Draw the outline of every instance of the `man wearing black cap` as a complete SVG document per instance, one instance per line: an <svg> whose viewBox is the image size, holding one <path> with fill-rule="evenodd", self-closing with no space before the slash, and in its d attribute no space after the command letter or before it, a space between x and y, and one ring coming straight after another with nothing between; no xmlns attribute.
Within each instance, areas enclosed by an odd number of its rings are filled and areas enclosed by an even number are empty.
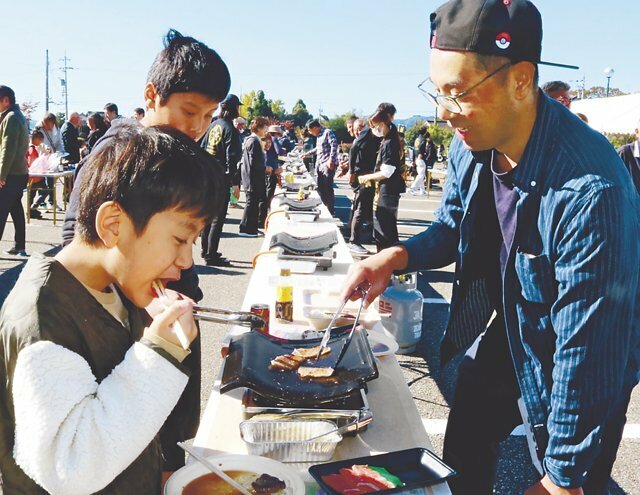
<svg viewBox="0 0 640 495"><path fill-rule="evenodd" d="M638 283L640 260L638 197L620 160L606 139L583 124L563 106L543 95L537 84L542 34L541 16L532 3L525 0L451 0L431 15L431 88L423 89L457 133L450 150L447 182L435 221L427 230L356 265L344 287L343 296L367 280L372 286L366 300L371 301L386 288L391 273L440 268L456 262L450 317L441 348L443 361L468 348L460 369L444 442L444 457L460 474L450 482L455 494L492 494L499 440L507 438L515 426L524 422L534 462L542 477L526 494L605 494L622 433L631 391L638 381L640 357L640 311Z"/></svg>
<svg viewBox="0 0 640 495"><path fill-rule="evenodd" d="M239 118L239 108L242 104L237 96L230 93L220 104L221 109L220 113L210 126L202 141L202 146L213 158L217 166L224 170L227 183L225 190L227 195L223 207L210 224L206 225L201 234L202 255L207 266L230 266L231 262L218 251L221 234L228 211L228 205L232 188L234 197L238 199L240 195L239 182L238 163L241 157L241 143L239 133L233 123L234 119Z"/></svg>

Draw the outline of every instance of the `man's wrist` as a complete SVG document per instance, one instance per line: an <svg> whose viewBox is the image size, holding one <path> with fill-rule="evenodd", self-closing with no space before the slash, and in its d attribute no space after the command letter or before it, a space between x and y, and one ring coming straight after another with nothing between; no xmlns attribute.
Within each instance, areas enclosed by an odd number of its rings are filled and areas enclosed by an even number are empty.
<svg viewBox="0 0 640 495"><path fill-rule="evenodd" d="M386 249L389 264L393 269L395 271L401 271L407 268L409 261L409 255L407 250L405 246L401 244L397 244Z"/></svg>

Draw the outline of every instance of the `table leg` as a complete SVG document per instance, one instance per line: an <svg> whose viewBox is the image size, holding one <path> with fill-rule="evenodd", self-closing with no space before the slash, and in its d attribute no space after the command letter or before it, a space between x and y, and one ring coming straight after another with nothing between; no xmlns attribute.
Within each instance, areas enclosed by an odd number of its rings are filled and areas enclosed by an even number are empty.
<svg viewBox="0 0 640 495"><path fill-rule="evenodd" d="M30 222L30 209L31 201L30 203L31 191L31 184L29 180L28 179L27 186L27 190L26 211L26 216L27 224L31 223Z"/></svg>
<svg viewBox="0 0 640 495"><path fill-rule="evenodd" d="M55 227L57 220L57 200L56 189L57 179L55 179L54 178L52 187L53 189L53 224Z"/></svg>

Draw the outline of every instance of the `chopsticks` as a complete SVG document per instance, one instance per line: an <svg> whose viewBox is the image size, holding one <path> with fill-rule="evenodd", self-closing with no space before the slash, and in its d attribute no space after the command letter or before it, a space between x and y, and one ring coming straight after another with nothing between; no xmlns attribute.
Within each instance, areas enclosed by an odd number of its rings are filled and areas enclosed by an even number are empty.
<svg viewBox="0 0 640 495"><path fill-rule="evenodd" d="M172 325L172 329L181 345L184 350L188 350L190 346L190 343L181 325L177 319ZM169 307L170 303L164 287L161 283L157 281L152 281L152 287L156 294L159 300L165 309Z"/></svg>
<svg viewBox="0 0 640 495"><path fill-rule="evenodd" d="M254 495L226 474L226 473L214 465L192 448L183 442L177 442L177 445L187 452L199 462L231 486L244 495Z"/></svg>

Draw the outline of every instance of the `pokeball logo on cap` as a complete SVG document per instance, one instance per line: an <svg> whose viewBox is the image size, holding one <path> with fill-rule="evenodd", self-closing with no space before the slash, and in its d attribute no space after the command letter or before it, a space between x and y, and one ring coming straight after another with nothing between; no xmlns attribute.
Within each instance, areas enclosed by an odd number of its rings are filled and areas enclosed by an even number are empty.
<svg viewBox="0 0 640 495"><path fill-rule="evenodd" d="M497 47L504 50L505 49L509 48L509 47L511 43L511 37L509 33L504 32L497 35L496 39L496 43Z"/></svg>

